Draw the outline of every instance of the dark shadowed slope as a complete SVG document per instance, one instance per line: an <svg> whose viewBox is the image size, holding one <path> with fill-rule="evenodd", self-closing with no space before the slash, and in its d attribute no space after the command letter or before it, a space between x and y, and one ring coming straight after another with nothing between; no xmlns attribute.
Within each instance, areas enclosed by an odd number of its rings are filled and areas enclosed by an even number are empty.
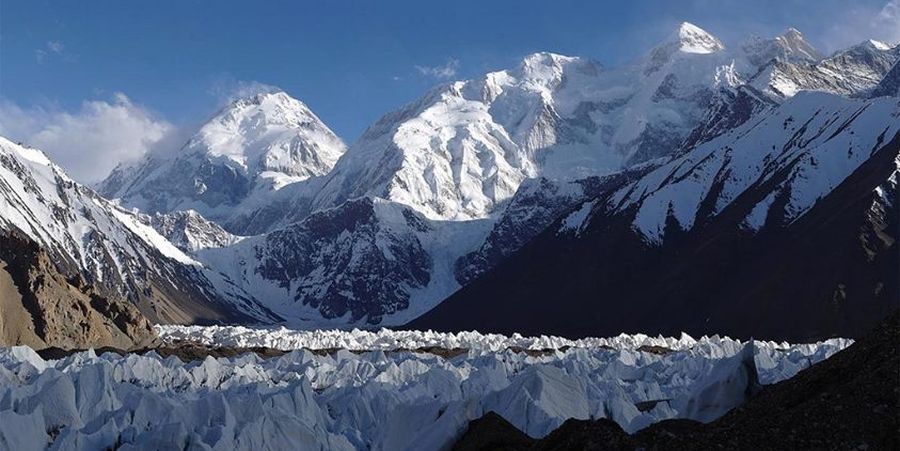
<svg viewBox="0 0 900 451"><path fill-rule="evenodd" d="M589 206L574 227L568 224L579 217L577 212L557 221L515 255L410 324L408 328L576 336L607 336L625 332L676 335L683 330L693 335L724 333L732 336L805 341L836 336L859 337L898 304L898 221L896 197L900 134L882 134L875 147L855 150L833 143L841 138L855 144L859 136L837 121L824 130L819 127L795 135L774 160L766 157L762 174L727 202L722 201L725 183L732 181L743 155L726 145L704 157L669 163L687 175L669 176L657 191L643 197L636 206L610 210L602 204ZM825 192L800 217L790 205L796 198L815 198L796 187L829 179L828 171L838 166L823 161L855 152L870 154L833 189ZM690 227L679 223L679 203L697 192L695 181L711 173L716 175L704 198L700 197ZM639 229L649 222L643 213L661 202L670 202L668 214L663 206L649 238ZM818 155L808 155L813 139L825 140ZM761 206L768 208L768 214L749 227ZM721 169L707 167L712 158L722 158ZM744 150L765 152L764 146L751 143Z"/></svg>

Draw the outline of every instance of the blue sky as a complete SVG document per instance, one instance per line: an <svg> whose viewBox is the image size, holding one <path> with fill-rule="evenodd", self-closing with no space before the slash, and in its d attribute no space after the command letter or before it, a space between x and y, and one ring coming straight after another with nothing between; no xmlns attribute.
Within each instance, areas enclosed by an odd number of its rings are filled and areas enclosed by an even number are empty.
<svg viewBox="0 0 900 451"><path fill-rule="evenodd" d="M2 0L0 12L0 132L24 140L46 130L47 122L83 119L82 128L96 125L89 122L121 107L127 114L136 114L155 131L147 145L122 153L128 159L150 147L154 138L196 126L235 92L258 83L278 86L305 102L348 143L381 115L413 99L435 84L514 65L524 54L544 50L593 58L608 66L639 56L667 35L681 20L695 23L732 45L750 34L769 36L781 33L788 25L800 29L813 44L828 52L870 37L900 40L900 0L732 1L726 0L594 2L566 1L336 1L248 2L179 0L154 2Z"/></svg>

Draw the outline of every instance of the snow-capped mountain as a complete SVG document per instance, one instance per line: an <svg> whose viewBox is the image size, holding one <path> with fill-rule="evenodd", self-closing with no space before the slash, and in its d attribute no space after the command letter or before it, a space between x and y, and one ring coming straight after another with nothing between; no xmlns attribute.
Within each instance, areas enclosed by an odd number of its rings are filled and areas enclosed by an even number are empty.
<svg viewBox="0 0 900 451"><path fill-rule="evenodd" d="M801 90L818 90L854 95L877 85L900 51L880 45L860 45L825 59L794 28L771 40L758 39L731 51L718 39L693 24L684 23L645 56L621 68L605 69L590 60L547 53L530 54L517 68L489 73L483 77L442 86L398 111L384 116L357 141L318 188L306 193L301 212L336 206L346 200L368 194L408 205L430 218L455 220L486 217L513 194L523 180L537 176L570 180L586 176L607 174L655 158L670 155L703 118L721 90L735 89L748 83L771 98L759 102L779 102ZM791 79L788 70L803 72Z"/></svg>
<svg viewBox="0 0 900 451"><path fill-rule="evenodd" d="M825 91L850 96L860 96L875 87L900 58L900 46L893 47L877 41L869 40L816 62L774 59L748 82L769 95L774 99L782 99L790 97L803 90Z"/></svg>
<svg viewBox="0 0 900 451"><path fill-rule="evenodd" d="M800 31L790 27L783 35L770 39L753 37L745 42L742 46L742 50L746 53L748 59L752 64L761 67L773 60L795 63L815 63L825 58L816 48L807 42Z"/></svg>
<svg viewBox="0 0 900 451"><path fill-rule="evenodd" d="M40 151L0 138L0 231L20 232L43 248L54 262L57 270L78 285L90 286L95 293L111 299L124 299L136 305L153 322L235 321L271 320L276 317L258 309L250 296L235 289L215 288L226 285L227 280L208 270L128 212L122 210L90 189L74 181Z"/></svg>
<svg viewBox="0 0 900 451"><path fill-rule="evenodd" d="M613 222L596 229L639 231L640 245L665 244L668 234L689 233L698 224L712 222L753 184L766 177L783 185L764 185L768 199L740 219L741 234L801 218L869 158L864 147L878 142L878 114L893 114L888 101L847 100L894 92L890 70L900 57L900 48L870 41L825 58L794 29L772 39L755 38L733 48L695 25L684 23L644 55L623 67L605 68L590 60L543 52L527 56L516 67L436 87L417 100L381 118L347 149L304 104L279 91L237 101L212 118L178 153L153 153L138 165L116 171L102 186L121 203L143 213L116 212L149 231L200 269L211 285L205 292L218 299L238 299L239 309L256 318L282 319L300 325L396 325L424 313L463 286L488 276L534 238L544 242L543 230L550 224L575 234L595 217ZM848 131L837 126L841 121L861 125ZM845 145L846 158L838 158L837 145ZM827 170L806 161L822 161ZM860 108L859 119L850 110Z"/></svg>
<svg viewBox="0 0 900 451"><path fill-rule="evenodd" d="M100 192L110 198L119 198L124 205L137 208L147 213L164 213L193 209L210 219L223 220L233 215L243 202L253 202L288 184L327 174L345 150L345 145L305 104L281 91L261 94L234 101L211 119L176 153L166 152L152 153L136 165L118 168L100 187Z"/></svg>
<svg viewBox="0 0 900 451"><path fill-rule="evenodd" d="M514 69L488 73L484 77L444 85L398 111L387 115L369 128L338 163L310 204L312 210L336 206L348 199L369 195L405 204L433 219L457 220L485 217L513 195L523 180L539 175L565 179L605 174L673 152L703 114L716 87L734 85L739 81L721 42L698 27L685 23L646 57L624 68L606 71L593 61L549 53L530 54Z"/></svg>
<svg viewBox="0 0 900 451"><path fill-rule="evenodd" d="M630 329L664 333L672 327L699 335L714 330L742 336L753 334L788 338L859 334L898 303L896 182L900 163L900 102L895 96L856 101L833 94L806 92L791 98L778 107L762 111L741 125L690 149L606 197L590 200L563 216L523 249L410 325L415 328L461 329L601 335Z"/></svg>

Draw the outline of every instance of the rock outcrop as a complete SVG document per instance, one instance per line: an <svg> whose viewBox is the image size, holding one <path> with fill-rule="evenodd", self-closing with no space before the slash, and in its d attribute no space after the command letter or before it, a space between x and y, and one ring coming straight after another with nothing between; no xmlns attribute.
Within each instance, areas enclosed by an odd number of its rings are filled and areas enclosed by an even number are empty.
<svg viewBox="0 0 900 451"><path fill-rule="evenodd" d="M156 335L151 324L134 306L123 300L111 299L100 295L80 278L70 280L59 273L48 255L37 243L15 230L0 235L0 346L26 345L37 349L52 346L66 348L78 348L108 346L126 349L145 346L154 342Z"/></svg>

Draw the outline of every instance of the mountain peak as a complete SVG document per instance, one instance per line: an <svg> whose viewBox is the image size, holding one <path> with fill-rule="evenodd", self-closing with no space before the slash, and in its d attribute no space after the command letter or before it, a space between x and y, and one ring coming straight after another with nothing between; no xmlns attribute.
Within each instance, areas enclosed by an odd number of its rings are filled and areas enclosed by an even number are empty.
<svg viewBox="0 0 900 451"><path fill-rule="evenodd" d="M541 51L543 52L535 52L524 57L522 61L522 65L527 67L540 65L547 66L557 66L561 64L580 59L576 57L571 57L551 52Z"/></svg>
<svg viewBox="0 0 900 451"><path fill-rule="evenodd" d="M889 50L893 48L892 46L884 42L872 39L870 39L862 44L873 47L877 50L884 51Z"/></svg>
<svg viewBox="0 0 900 451"><path fill-rule="evenodd" d="M281 90L273 89L236 100L224 108L202 127L188 143L188 149L213 157L224 157L237 163L251 173L272 171L292 176L307 177L326 173L345 149L345 145L304 103Z"/></svg>
<svg viewBox="0 0 900 451"><path fill-rule="evenodd" d="M678 45L678 50L685 53L706 54L724 50L725 47L720 40L701 28L689 22L682 22L671 36L667 39L666 44L670 44L674 43Z"/></svg>
<svg viewBox="0 0 900 451"><path fill-rule="evenodd" d="M795 28L792 27L787 29L785 33L775 38L775 43L779 45L788 58L808 60L809 61L816 61L821 60L824 56L814 47L805 40L803 34Z"/></svg>
<svg viewBox="0 0 900 451"><path fill-rule="evenodd" d="M138 208L148 213L160 212L164 213L191 208L214 220L221 220L230 214L226 206L235 207L257 191L277 190L288 184L328 173L346 149L345 144L302 102L279 90L255 93L235 100L220 110L191 137L178 153L148 156L131 169L124 168L111 174L101 187L105 195L121 198L125 205Z"/></svg>
<svg viewBox="0 0 900 451"><path fill-rule="evenodd" d="M782 35L782 37L793 39L797 38L802 39L803 37L802 33L797 29L793 27L789 27Z"/></svg>
<svg viewBox="0 0 900 451"><path fill-rule="evenodd" d="M516 77L522 77L526 79L539 80L552 84L558 82L563 72L571 68L577 72L589 75L596 75L600 69L598 64L591 60L577 57L573 57L549 52L537 52L524 57L519 67Z"/></svg>
<svg viewBox="0 0 900 451"><path fill-rule="evenodd" d="M825 57L814 47L806 41L802 33L795 28L790 27L782 35L769 39L757 37L753 37L747 40L742 47L751 63L761 66L774 59L791 62L804 62L809 63L821 61Z"/></svg>
<svg viewBox="0 0 900 451"><path fill-rule="evenodd" d="M295 124L314 120L319 121L306 104L281 90L273 90L254 94L244 97L238 98L222 109L210 122L215 122L224 118L232 118L236 115L245 116L252 116L261 115L264 119L278 123L291 123Z"/></svg>

